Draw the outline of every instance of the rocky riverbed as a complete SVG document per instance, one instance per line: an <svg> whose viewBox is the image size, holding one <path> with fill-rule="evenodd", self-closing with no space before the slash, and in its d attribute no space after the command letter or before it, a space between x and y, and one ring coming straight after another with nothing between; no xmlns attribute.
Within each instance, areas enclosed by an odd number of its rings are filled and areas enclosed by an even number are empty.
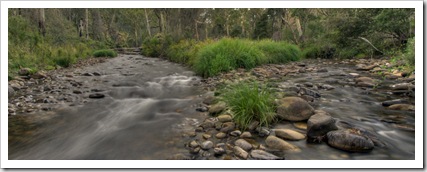
<svg viewBox="0 0 427 172"><path fill-rule="evenodd" d="M201 79L183 67L160 59L147 58L136 55L122 55L113 59L93 59L82 62L70 68L38 73L31 75L22 70L20 79L9 81L9 159L221 159L264 159L268 160L295 159L414 159L415 155L415 85L415 74L400 71L386 59L328 60L308 60L280 65L264 65L248 71L240 69L214 77ZM256 81L266 84L274 92L280 120L270 128L257 126L256 121L246 130L242 130L233 122L232 113L224 102L218 102L217 91L222 86L243 81Z"/></svg>
<svg viewBox="0 0 427 172"><path fill-rule="evenodd" d="M185 159L262 159L266 160L279 159L414 159L415 105L415 74L402 72L398 70L385 59L360 59L356 60L309 60L281 65L266 65L247 71L241 69L203 80L204 89L212 93L203 101L204 105L199 110L211 115L196 129L196 133L191 136L192 140L186 145L191 155ZM249 129L242 131L232 120L232 113L224 102L212 103L217 99L214 95L218 88L224 85L235 84L244 81L256 81L267 84L276 95L277 111L280 121L270 128L262 127L256 127L258 123L254 122Z"/></svg>

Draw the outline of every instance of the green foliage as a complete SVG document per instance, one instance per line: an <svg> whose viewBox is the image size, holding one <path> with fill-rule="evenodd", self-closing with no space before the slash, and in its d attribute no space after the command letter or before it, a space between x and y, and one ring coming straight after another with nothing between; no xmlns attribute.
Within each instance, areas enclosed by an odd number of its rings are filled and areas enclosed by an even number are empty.
<svg viewBox="0 0 427 172"><path fill-rule="evenodd" d="M94 48L101 47L100 43L89 40L79 40L75 30L71 31L67 30L60 32L54 28L47 27L47 33L45 38L38 31L38 27L28 19L21 16L9 16L8 33L8 60L9 76L14 77L20 68L30 68L35 70L33 71L42 70L51 70L57 66L67 67L74 63L79 59L88 57L92 55L91 49ZM70 22L64 22L59 26L59 29L63 27L70 28L74 28ZM53 20L59 20L53 17L46 21L52 25L61 21L50 21Z"/></svg>
<svg viewBox="0 0 427 172"><path fill-rule="evenodd" d="M262 64L263 61L265 61L265 56L251 41L247 40L225 38L217 42L206 46L200 50L200 51L193 67L196 73L204 77L214 76L222 72L226 72L238 68L243 68L250 69L258 65Z"/></svg>
<svg viewBox="0 0 427 172"><path fill-rule="evenodd" d="M108 49L104 49L102 50L98 50L93 53L93 56L96 57L117 57L117 52L113 51L115 50Z"/></svg>
<svg viewBox="0 0 427 172"><path fill-rule="evenodd" d="M164 34L159 33L157 34L151 38L146 38L143 42L142 47L141 45L142 52L141 52L144 56L153 57L161 57L167 53L167 49L173 42L172 37L168 35L164 35Z"/></svg>
<svg viewBox="0 0 427 172"><path fill-rule="evenodd" d="M404 59L406 62L408 66L415 66L415 38L410 38L408 41L408 42L404 55L403 54Z"/></svg>
<svg viewBox="0 0 427 172"><path fill-rule="evenodd" d="M224 89L224 93L222 95L222 100L227 103L233 113L233 117L234 121L238 124L241 129L245 129L255 120L260 122L260 126L268 126L276 119L276 115L274 107L274 100L270 92L266 86L255 83L237 83L239 84L232 85Z"/></svg>
<svg viewBox="0 0 427 172"><path fill-rule="evenodd" d="M263 52L268 60L266 61L269 63L286 63L292 61L296 61L300 60L301 56L301 52L299 48L295 45L290 44L285 42L275 42L271 40L264 40L256 42L256 46Z"/></svg>

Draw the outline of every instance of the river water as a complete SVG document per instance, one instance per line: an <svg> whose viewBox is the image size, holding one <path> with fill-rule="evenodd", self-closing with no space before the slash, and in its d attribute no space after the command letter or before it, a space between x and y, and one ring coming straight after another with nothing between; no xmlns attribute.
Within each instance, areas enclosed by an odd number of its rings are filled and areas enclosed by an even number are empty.
<svg viewBox="0 0 427 172"><path fill-rule="evenodd" d="M105 98L99 99L87 99L85 104L74 106L69 106L65 104L60 108L51 112L41 112L34 114L21 114L9 118L11 125L8 130L14 130L17 125L25 125L28 127L19 133L9 137L9 159L165 159L175 153L186 152L182 135L186 131L190 130L194 131L195 126L206 117L195 111L197 104L201 103L199 85L200 79L187 69L179 65L155 58L145 58L133 55L123 55L103 63L77 70L75 73L101 73L101 76L89 76L75 75L72 79L84 83L86 90L98 90L100 94L105 94ZM87 94L81 96L87 98Z"/></svg>
<svg viewBox="0 0 427 172"><path fill-rule="evenodd" d="M18 115L9 117L9 159L110 159L114 160L147 159L166 159L176 153L189 154L184 145L191 139L182 134L193 131L207 116L195 110L202 100L201 95L205 93L199 85L201 80L187 69L179 65L156 58L147 58L136 55L121 55L121 56L93 66L76 69L73 79L85 84L82 90L89 90L76 99L88 102L74 105L65 104L52 111ZM366 153L350 153L331 148L326 143L316 144L311 144L304 141L288 141L302 149L301 153L293 153L273 152L274 154L283 156L287 159L309 160L336 159L372 160L379 159L415 159L415 134L414 130L415 116L414 111L402 111L388 110L380 105L382 101L402 98L401 96L390 94L386 86L374 89L367 89L345 85L338 82L348 80L348 76L339 74L356 72L354 66L338 65L322 65L318 66L329 70L325 73L305 73L287 77L284 84L292 85L310 82L315 84L328 83L336 88L332 90L317 90L321 95L315 108L324 110L332 116L346 124L364 129L380 141L381 146L376 146L372 152ZM296 129L291 122L282 122L275 128L290 128L304 133L306 131ZM94 92L105 94L105 98L99 99L88 99L88 94ZM84 76L80 74L99 72L102 76ZM393 84L398 81L385 81L386 85ZM403 97L413 103L415 99ZM59 75L59 79L65 79L65 76ZM262 143L264 138L256 138Z"/></svg>

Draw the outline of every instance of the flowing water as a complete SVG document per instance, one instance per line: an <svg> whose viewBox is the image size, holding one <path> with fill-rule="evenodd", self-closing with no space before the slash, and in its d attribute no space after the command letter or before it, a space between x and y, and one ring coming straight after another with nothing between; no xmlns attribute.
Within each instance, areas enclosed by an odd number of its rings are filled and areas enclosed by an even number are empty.
<svg viewBox="0 0 427 172"><path fill-rule="evenodd" d="M198 95L200 91L197 85L201 80L193 75L193 73L178 65L159 59L125 55L106 62L82 69L78 72L84 73L101 72L102 76L73 76L74 79L85 83L89 90L97 90L106 95L104 99L90 100L86 104L69 107L65 104L63 108L48 113L44 112L29 115L23 114L9 119L13 125L26 125L28 128L17 136L9 138L9 159L165 159L173 153L186 152L182 135L185 131L192 130L205 117L194 110L196 105L201 101ZM9 130L15 130L12 125Z"/></svg>

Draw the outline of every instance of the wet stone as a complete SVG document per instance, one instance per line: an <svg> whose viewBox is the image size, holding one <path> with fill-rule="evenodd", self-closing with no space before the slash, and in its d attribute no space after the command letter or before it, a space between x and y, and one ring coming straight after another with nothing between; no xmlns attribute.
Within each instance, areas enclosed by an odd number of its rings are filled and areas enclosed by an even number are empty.
<svg viewBox="0 0 427 172"><path fill-rule="evenodd" d="M252 149L252 145L250 143L243 139L239 139L237 140L236 140L234 144L237 146L238 146L246 151L248 151Z"/></svg>
<svg viewBox="0 0 427 172"><path fill-rule="evenodd" d="M278 160L285 159L280 157L279 157L273 154L267 152L263 150L252 150L250 154L253 159L260 160Z"/></svg>
<svg viewBox="0 0 427 172"><path fill-rule="evenodd" d="M207 150L212 148L214 144L213 143L212 141L206 141L204 142L199 146L203 149L206 150Z"/></svg>
<svg viewBox="0 0 427 172"><path fill-rule="evenodd" d="M243 149L238 146L234 146L233 149L234 154L239 157L243 159L247 159L249 154Z"/></svg>
<svg viewBox="0 0 427 172"><path fill-rule="evenodd" d="M98 99L103 98L106 96L104 94L96 93L95 94L91 94L90 93L89 98Z"/></svg>
<svg viewBox="0 0 427 172"><path fill-rule="evenodd" d="M240 138L252 138L252 136L250 132L246 131L247 132L243 132L240 136Z"/></svg>
<svg viewBox="0 0 427 172"><path fill-rule="evenodd" d="M228 135L226 133L220 132L216 134L215 137L219 139L222 139L226 137Z"/></svg>
<svg viewBox="0 0 427 172"><path fill-rule="evenodd" d="M305 135L302 134L296 131L288 129L275 129L274 132L277 137L288 140L301 140L305 139Z"/></svg>
<svg viewBox="0 0 427 172"><path fill-rule="evenodd" d="M372 140L353 129L348 129L346 130L340 130L332 131L327 133L328 144L333 147L339 149L351 152L367 152L371 151L374 147L374 142L373 144Z"/></svg>
<svg viewBox="0 0 427 172"><path fill-rule="evenodd" d="M241 131L240 130L236 130L234 131L233 131L229 134L232 136L233 136L237 137L241 135Z"/></svg>
<svg viewBox="0 0 427 172"><path fill-rule="evenodd" d="M229 115L219 115L217 118L219 119L217 120L224 123L225 122L231 122L232 121L232 117Z"/></svg>
<svg viewBox="0 0 427 172"><path fill-rule="evenodd" d="M214 148L214 154L217 155L221 155L226 153L225 149L221 147L218 147Z"/></svg>
<svg viewBox="0 0 427 172"><path fill-rule="evenodd" d="M223 123L222 128L220 130L221 132L228 133L234 130L235 128L235 124L232 122L225 122L227 123Z"/></svg>

